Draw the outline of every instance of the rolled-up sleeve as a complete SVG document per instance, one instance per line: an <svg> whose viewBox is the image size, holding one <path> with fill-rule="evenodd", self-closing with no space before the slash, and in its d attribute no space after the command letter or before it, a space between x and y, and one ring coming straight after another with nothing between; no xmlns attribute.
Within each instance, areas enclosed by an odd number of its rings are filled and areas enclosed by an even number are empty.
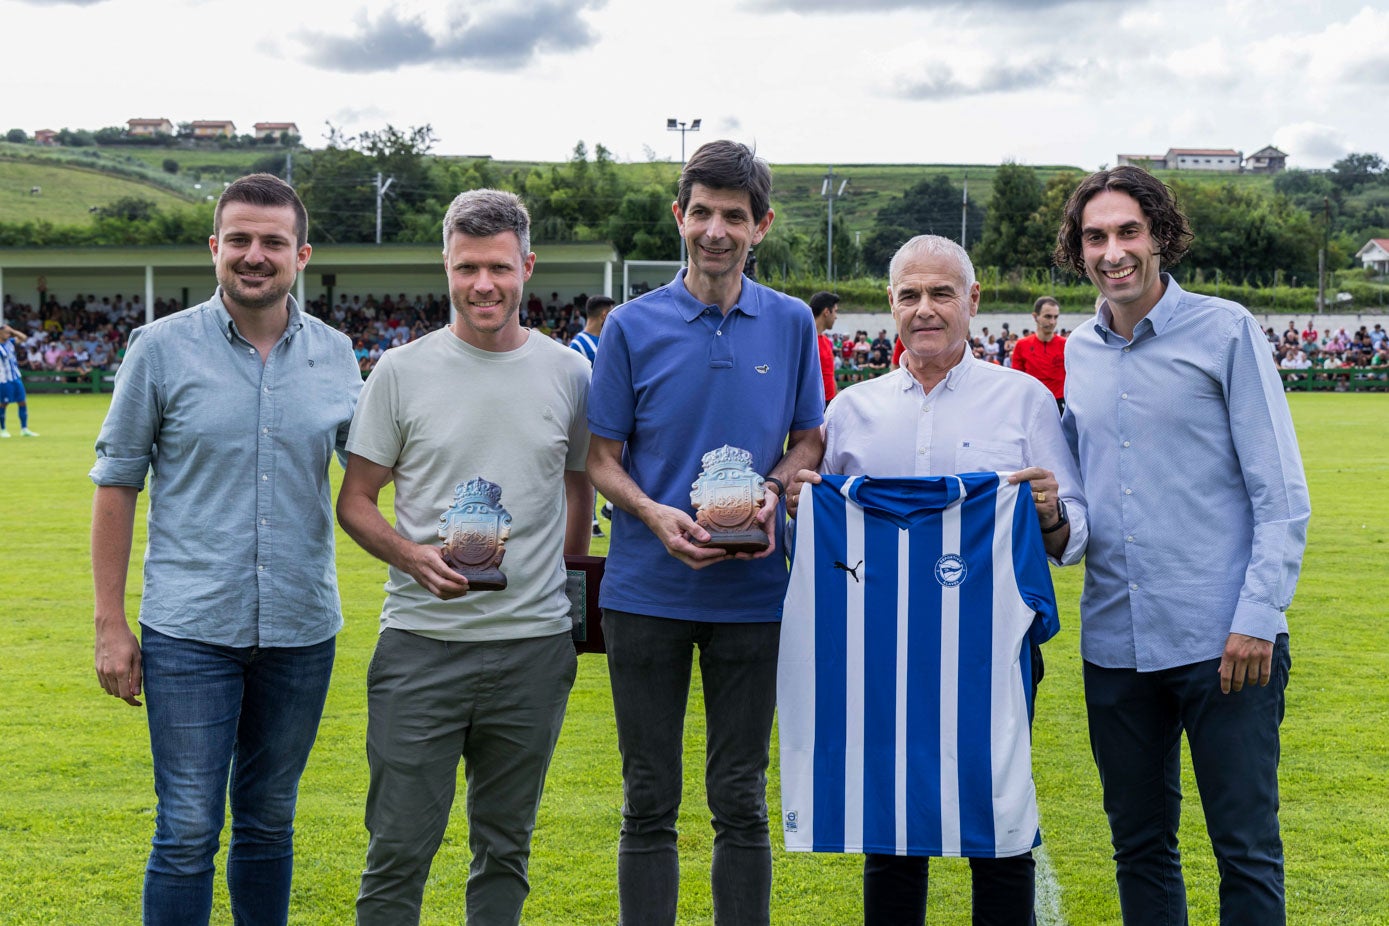
<svg viewBox="0 0 1389 926"><path fill-rule="evenodd" d="M157 346L153 340L142 337L143 331L137 328L132 334L125 358L118 371L111 406L96 442L96 462L88 476L98 486L124 486L142 489L153 458L161 416L161 389Z"/></svg>

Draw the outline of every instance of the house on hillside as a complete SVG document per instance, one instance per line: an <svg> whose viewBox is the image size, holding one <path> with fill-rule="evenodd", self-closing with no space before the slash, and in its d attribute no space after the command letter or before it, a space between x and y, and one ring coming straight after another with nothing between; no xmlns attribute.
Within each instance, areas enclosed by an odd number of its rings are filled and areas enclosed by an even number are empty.
<svg viewBox="0 0 1389 926"><path fill-rule="evenodd" d="M1165 167L1170 170L1197 170L1239 172L1243 164L1243 153L1230 149L1204 149L1170 148L1165 155Z"/></svg>
<svg viewBox="0 0 1389 926"><path fill-rule="evenodd" d="M1356 257L1360 259L1364 267L1379 275L1389 275L1389 238L1373 238L1356 253Z"/></svg>
<svg viewBox="0 0 1389 926"><path fill-rule="evenodd" d="M301 136L296 123L291 122L256 122L253 133L256 138L264 140L277 140L284 134L296 136Z"/></svg>
<svg viewBox="0 0 1389 926"><path fill-rule="evenodd" d="M1256 173L1277 173L1286 169L1287 154L1270 145L1260 149L1244 159L1244 169L1249 172Z"/></svg>
<svg viewBox="0 0 1389 926"><path fill-rule="evenodd" d="M42 145L53 145L58 144L56 140L59 133L57 131L49 129L36 130L33 134L33 140L35 144Z"/></svg>
<svg viewBox="0 0 1389 926"><path fill-rule="evenodd" d="M233 122L228 120L198 120L190 123L190 131L194 138L201 139L214 139L220 137L235 137L235 126Z"/></svg>
<svg viewBox="0 0 1389 926"><path fill-rule="evenodd" d="M152 136L158 134L173 136L175 128L172 122L165 118L132 118L127 121L127 133L132 136Z"/></svg>

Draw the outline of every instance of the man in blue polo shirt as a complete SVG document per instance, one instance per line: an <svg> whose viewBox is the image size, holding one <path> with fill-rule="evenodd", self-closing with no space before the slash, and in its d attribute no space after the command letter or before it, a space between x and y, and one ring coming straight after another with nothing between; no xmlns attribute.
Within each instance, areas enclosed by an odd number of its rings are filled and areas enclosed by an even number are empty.
<svg viewBox="0 0 1389 926"><path fill-rule="evenodd" d="M763 238L772 223L769 167L743 144L720 140L700 147L683 170L673 211L691 259L673 281L610 313L595 364L588 416L592 435L588 467L593 484L616 506L610 552L600 597L624 779L624 809L617 871L622 922L673 925L679 880L676 823L681 798L683 725L694 650L698 646L707 722L706 787L715 833L711 883L716 921L749 925L769 922L771 861L764 783L774 705L781 601L788 583L784 559L773 541L779 497L795 472L819 463L824 402L812 315L805 303L760 285L741 274L749 249ZM710 537L691 517L690 492L705 453L726 444L745 449L768 484L757 518L773 542L762 554L731 554L694 544Z"/></svg>

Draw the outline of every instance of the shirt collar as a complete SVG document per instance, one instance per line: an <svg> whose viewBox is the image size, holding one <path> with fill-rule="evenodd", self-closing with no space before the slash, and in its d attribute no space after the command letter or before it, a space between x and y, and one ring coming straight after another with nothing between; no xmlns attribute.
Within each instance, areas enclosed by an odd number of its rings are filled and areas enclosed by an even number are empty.
<svg viewBox="0 0 1389 926"><path fill-rule="evenodd" d="M1172 322L1185 293L1168 272L1164 272L1159 276L1165 285L1164 294L1148 313L1134 328L1134 341L1151 329L1152 336L1161 335ZM1113 315L1108 300L1103 300L1092 323L1103 340L1107 340L1111 337L1120 338L1113 330Z"/></svg>
<svg viewBox="0 0 1389 926"><path fill-rule="evenodd" d="M976 364L985 362L974 357L967 344L961 360L948 371L942 383L945 387L953 392L962 386L969 371ZM909 391L914 387L924 392L924 388L903 364L895 373L900 374L901 378L899 385L902 391Z"/></svg>
<svg viewBox="0 0 1389 926"><path fill-rule="evenodd" d="M223 302L220 284L209 301L219 328L230 342L241 336ZM293 295L287 295L288 319L286 330L281 339L288 339L304 327L304 317Z"/></svg>
<svg viewBox="0 0 1389 926"><path fill-rule="evenodd" d="M669 287L677 310L684 321L691 322L700 316L709 308L718 308L703 303L692 295L685 285L686 268L682 268ZM742 279L742 286L739 298L729 312L737 311L751 317L757 316L759 311L759 294L755 286L751 286L748 279L745 275Z"/></svg>

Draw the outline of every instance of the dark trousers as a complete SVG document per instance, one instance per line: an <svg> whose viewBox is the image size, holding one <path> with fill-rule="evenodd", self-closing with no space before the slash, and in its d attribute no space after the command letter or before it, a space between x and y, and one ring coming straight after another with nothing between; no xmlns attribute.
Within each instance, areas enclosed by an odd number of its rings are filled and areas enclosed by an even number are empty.
<svg viewBox="0 0 1389 926"><path fill-rule="evenodd" d="M864 926L921 926L925 923L928 889L928 857L867 854L864 866ZM1020 856L993 859L971 858L973 926L1030 926L1034 923L1035 863L1030 852Z"/></svg>
<svg viewBox="0 0 1389 926"><path fill-rule="evenodd" d="M1271 678L1268 686L1246 685L1240 692L1220 693L1218 659L1155 672L1104 668L1085 662L1084 679L1092 750L1102 781L1105 807L1111 829L1121 909L1125 926L1186 926L1188 918L1177 836L1180 811L1180 737L1185 731L1220 878L1220 923L1277 926L1285 922L1283 850L1278 823L1279 727L1284 715L1284 695L1291 663L1286 633L1275 642Z"/></svg>

